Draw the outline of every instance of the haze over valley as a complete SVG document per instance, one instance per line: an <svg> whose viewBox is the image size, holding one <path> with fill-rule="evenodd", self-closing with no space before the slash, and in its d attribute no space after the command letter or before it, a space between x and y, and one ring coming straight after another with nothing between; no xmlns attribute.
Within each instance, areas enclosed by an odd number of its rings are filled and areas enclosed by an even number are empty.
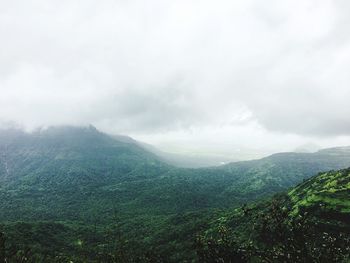
<svg viewBox="0 0 350 263"><path fill-rule="evenodd" d="M350 74L349 2L340 0L277 1L241 0L234 1L158 0L61 0L13 0L0 3L0 263L242 263L346 263L350 262Z"/></svg>

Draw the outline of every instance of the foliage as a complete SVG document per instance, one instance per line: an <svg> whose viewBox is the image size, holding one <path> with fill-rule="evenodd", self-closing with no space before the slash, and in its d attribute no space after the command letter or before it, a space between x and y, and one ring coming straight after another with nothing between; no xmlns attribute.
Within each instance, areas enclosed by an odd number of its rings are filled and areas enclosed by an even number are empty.
<svg viewBox="0 0 350 263"><path fill-rule="evenodd" d="M347 203L350 195L342 193L342 200L336 190L328 194L328 199L316 199L316 205L303 202L303 200L310 200L309 196L318 193L324 194L324 190L334 186L333 181L337 181L337 189L343 189L347 187L350 169L342 171L323 173L316 176L296 187L287 194L281 194L267 201L246 206L246 205L229 213L201 236L201 244L214 244L213 248L199 247L199 253L204 254L203 258L212 256L220 262L238 262L236 256L239 251L240 258L245 259L249 262L345 262L350 259L350 226L349 213L340 206L334 211L332 199L340 199L342 204ZM225 229L225 239L214 235Z"/></svg>
<svg viewBox="0 0 350 263"><path fill-rule="evenodd" d="M220 167L195 169L180 169L167 164L132 141L115 139L92 128L57 127L28 134L20 131L0 131L0 218L6 238L6 247L0 245L0 261L5 256L15 262L28 258L38 262L141 262L211 262L226 262L231 258L242 261L259 256L261 243L281 251L282 243L294 248L282 238L295 233L289 229L294 222L286 220L285 216L296 219L305 212L322 216L316 220L323 227L332 225L337 230L328 234L332 239L334 234L346 230L346 220L349 212L348 199L349 181L341 174L325 181L320 177L306 182L290 193L280 215L276 207L267 205L270 201L238 208L244 203L267 198L277 192L284 190L321 171L350 166L350 149L332 149L312 154L290 153L278 154L258 160L234 163ZM318 209L320 204L324 204L327 209ZM275 253L269 250L264 248L265 253ZM216 222L222 227L217 230Z"/></svg>

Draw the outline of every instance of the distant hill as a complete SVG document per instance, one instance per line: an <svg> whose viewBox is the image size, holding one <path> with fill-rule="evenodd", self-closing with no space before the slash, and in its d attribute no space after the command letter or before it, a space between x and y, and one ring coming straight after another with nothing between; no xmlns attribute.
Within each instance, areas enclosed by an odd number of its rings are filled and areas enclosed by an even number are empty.
<svg viewBox="0 0 350 263"><path fill-rule="evenodd" d="M159 176L169 170L169 166L161 161L154 155L135 144L115 139L98 131L93 127L55 127L31 133L27 133L19 131L6 131L0 132L0 180L1 184L0 193L2 197L0 203L0 218L12 219L56 219L62 217L76 219L84 217L93 209L92 203L101 202L106 199L106 204L111 206L115 199L125 199L133 190L133 184L139 184L144 181L151 181L155 175ZM127 190L122 184L131 185Z"/></svg>
<svg viewBox="0 0 350 263"><path fill-rule="evenodd" d="M297 184L313 175L323 171L335 170L345 168L350 166L350 147L341 147L337 148L326 149L313 153L280 153L272 155L262 159L242 162L232 163L219 168L228 172L236 178L235 186L231 185L231 189L227 189L226 194L230 191L235 192L236 196L241 194L249 193L250 197L254 196L257 198L262 195L271 194L282 191Z"/></svg>
<svg viewBox="0 0 350 263"><path fill-rule="evenodd" d="M154 213L172 213L217 207L229 207L281 191L296 184L318 172L342 168L350 166L350 148L337 148L322 150L315 153L280 153L258 160L239 162L217 167L194 169L177 168L168 164L156 155L148 151L131 138L122 136L114 137L100 132L93 127L63 127L50 128L29 133L17 130L0 132L0 194L4 197L0 201L0 219L20 218L25 219L56 219L64 216L71 219L86 219L93 210L105 219L112 216L112 208L116 207L124 213L142 214L146 211Z"/></svg>
<svg viewBox="0 0 350 263"><path fill-rule="evenodd" d="M38 238L32 239L41 228L45 228L56 245L49 250L50 254L61 253L72 256L78 248L67 241L82 240L84 248L88 251L100 244L99 253L104 253L103 247L111 243L105 239L117 231L128 243L136 254L147 248L156 247L159 253L168 257L170 262L178 262L185 259L192 260L195 256L190 248L194 234L208 226L211 218L215 218L219 210L238 207L245 203L266 198L297 184L319 172L350 167L350 151L348 147L328 149L313 153L281 153L257 160L231 163L223 166L197 169L180 168L170 165L157 155L147 150L129 137L113 136L100 132L93 127L63 127L50 128L29 133L18 130L0 131L0 221L7 226L12 241L22 235L15 229L20 229L28 234L25 242L39 244L37 250L40 254L46 245ZM58 237L56 231L61 227L67 238ZM94 254L88 257L98 257Z"/></svg>

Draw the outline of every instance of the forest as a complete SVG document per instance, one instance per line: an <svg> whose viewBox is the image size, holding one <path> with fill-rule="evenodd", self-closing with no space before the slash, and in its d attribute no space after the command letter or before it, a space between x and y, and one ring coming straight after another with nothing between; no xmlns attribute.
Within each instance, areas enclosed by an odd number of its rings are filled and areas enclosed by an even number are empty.
<svg viewBox="0 0 350 263"><path fill-rule="evenodd" d="M350 170L336 170L350 166L350 148L332 148L313 153L281 153L257 160L232 163L219 167L191 169L174 167L135 143L120 141L91 127L86 128L66 127L53 127L47 130L31 134L20 131L2 131L0 136L1 156L0 218L1 222L0 255L1 262L206 262L346 262L349 258Z"/></svg>
<svg viewBox="0 0 350 263"><path fill-rule="evenodd" d="M350 1L344 0L263 0L4 0L0 2L0 263L334 263L350 263L350 21Z"/></svg>

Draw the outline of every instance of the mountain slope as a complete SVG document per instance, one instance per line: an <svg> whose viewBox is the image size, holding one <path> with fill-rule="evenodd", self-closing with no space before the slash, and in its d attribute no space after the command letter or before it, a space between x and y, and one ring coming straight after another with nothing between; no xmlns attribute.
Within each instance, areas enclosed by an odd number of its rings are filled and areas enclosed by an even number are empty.
<svg viewBox="0 0 350 263"><path fill-rule="evenodd" d="M333 171L323 173L303 183L291 190L288 194L291 199L293 209L291 213L293 215L297 215L301 213L311 213L315 216L317 216L319 220L326 221L329 223L333 222L347 224L350 228L350 169L345 170Z"/></svg>
<svg viewBox="0 0 350 263"><path fill-rule="evenodd" d="M257 160L233 163L217 168L218 170L223 171L222 175L229 174L229 178L234 179L234 181L228 181L224 190L220 195L237 200L240 203L276 193L287 189L320 172L325 171L342 169L350 166L350 146L323 150L314 153L279 153Z"/></svg>
<svg viewBox="0 0 350 263"><path fill-rule="evenodd" d="M117 193L103 188L112 185L116 185L127 182L131 186L136 182L152 180L154 176L159 176L168 170L168 165L161 162L152 154L147 152L136 145L115 140L107 135L99 132L93 128L58 127L30 134L18 132L8 132L1 136L1 144L2 156L1 160L2 172L0 179L1 184L0 193L2 197L0 215L1 219L57 219L62 217L76 219L85 217L90 212L93 203L106 201L104 208L118 198ZM132 193L132 188L128 189L120 189L121 198L127 198L127 193Z"/></svg>
<svg viewBox="0 0 350 263"><path fill-rule="evenodd" d="M350 148L330 149L311 154L301 153L287 153L277 154L258 160L233 163L219 167L195 169L181 169L168 165L127 137L112 137L98 131L93 127L54 127L29 134L21 131L0 132L0 197L0 220L22 219L27 220L45 219L58 220L63 217L67 220L90 220L92 214L99 214L102 220L111 220L114 209L127 216L149 214L160 215L205 209L230 207L287 189L318 172L350 166Z"/></svg>
<svg viewBox="0 0 350 263"><path fill-rule="evenodd" d="M202 262L248 262L347 262L350 258L350 169L321 173L300 184L289 191L267 200L225 212L205 231L199 246Z"/></svg>
<svg viewBox="0 0 350 263"><path fill-rule="evenodd" d="M213 218L222 213L219 209L234 208L244 203L263 198L285 189L321 171L350 166L350 148L338 148L325 150L312 154L285 153L277 154L258 160L234 163L219 167L195 169L180 169L167 164L127 137L115 137L104 134L91 127L53 127L48 129L31 133L19 131L0 131L0 222L4 222L8 233L15 244L19 234L16 229L22 229L25 234L23 245L35 243L39 254L45 250L46 239L40 240L36 236L42 237L41 227L56 244L49 250L51 256L61 252L71 258L83 254L90 259L94 258L99 263L98 255L111 252L115 245L114 236L118 236L121 242L126 242L135 255L143 253L150 248L156 248L157 253L174 263L197 258L192 247L196 233L206 228ZM57 234L61 229L69 238L62 240Z"/></svg>

